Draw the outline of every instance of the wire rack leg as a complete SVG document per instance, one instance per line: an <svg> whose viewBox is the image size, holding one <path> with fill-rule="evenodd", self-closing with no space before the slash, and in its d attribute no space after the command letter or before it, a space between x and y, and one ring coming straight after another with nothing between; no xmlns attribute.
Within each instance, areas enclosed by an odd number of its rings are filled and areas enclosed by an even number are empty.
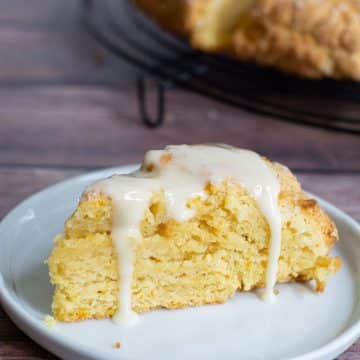
<svg viewBox="0 0 360 360"><path fill-rule="evenodd" d="M150 128L155 128L161 126L164 121L165 107L165 84L161 81L157 79L156 86L156 91L157 101L156 105L157 107L154 118L150 117L147 110L146 92L147 92L146 80L145 76L140 75L137 79L137 92L139 104L140 115L143 123Z"/></svg>

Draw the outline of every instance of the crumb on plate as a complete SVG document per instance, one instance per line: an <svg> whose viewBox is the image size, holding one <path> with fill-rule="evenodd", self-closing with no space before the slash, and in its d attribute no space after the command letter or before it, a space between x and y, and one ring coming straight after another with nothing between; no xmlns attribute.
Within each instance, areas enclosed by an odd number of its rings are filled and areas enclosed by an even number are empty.
<svg viewBox="0 0 360 360"><path fill-rule="evenodd" d="M53 316L47 315L46 315L44 319L44 322L47 327L51 328L55 326L57 322L55 318Z"/></svg>
<svg viewBox="0 0 360 360"><path fill-rule="evenodd" d="M114 343L114 348L119 349L121 348L121 343L118 341Z"/></svg>

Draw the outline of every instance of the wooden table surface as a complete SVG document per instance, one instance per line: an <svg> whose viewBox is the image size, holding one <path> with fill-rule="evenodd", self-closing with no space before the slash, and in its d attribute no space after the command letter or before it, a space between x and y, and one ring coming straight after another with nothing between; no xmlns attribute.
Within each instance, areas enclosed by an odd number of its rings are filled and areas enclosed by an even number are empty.
<svg viewBox="0 0 360 360"><path fill-rule="evenodd" d="M338 206L358 220L360 219L360 138L351 135L333 133L278 121L274 119L258 116L222 105L201 97L174 89L167 96L167 122L161 129L149 130L140 123L134 88L135 70L107 53L85 34L77 22L76 13L79 1L71 0L1 0L0 8L0 219L15 205L34 192L51 184L85 171L111 166L139 162L145 150L173 143L222 142L256 150L268 157L286 164L296 172L306 189L315 193ZM34 343L15 326L0 307L0 359L49 359L54 357ZM342 360L360 359L360 341L338 358Z"/></svg>

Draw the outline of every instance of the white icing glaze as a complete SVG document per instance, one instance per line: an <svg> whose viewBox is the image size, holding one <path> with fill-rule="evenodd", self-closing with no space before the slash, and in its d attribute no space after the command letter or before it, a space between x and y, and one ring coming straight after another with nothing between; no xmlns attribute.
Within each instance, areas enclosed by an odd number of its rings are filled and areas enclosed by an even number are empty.
<svg viewBox="0 0 360 360"><path fill-rule="evenodd" d="M187 220L193 216L193 210L187 207L187 201L197 196L206 197L204 186L210 182L216 184L226 179L240 183L253 196L268 222L271 232L269 255L264 298L270 301L273 297L273 290L276 280L278 259L281 245L281 219L278 207L279 182L274 172L259 155L251 151L229 147L221 144L213 145L189 145L169 146L162 150L149 151L145 156L143 167L151 170L138 171L129 175L117 175L94 184L89 188L87 192L101 192L111 197L113 206L113 218L112 237L118 257L119 271L119 308L113 320L120 323L133 323L137 316L131 309L131 284L134 261L134 249L137 243L141 239L140 222L153 194L158 191L164 192L169 217L179 221Z"/></svg>
<svg viewBox="0 0 360 360"><path fill-rule="evenodd" d="M142 178L136 177L129 175L115 175L107 179L100 181L89 188L89 192L102 192L109 196L112 200L113 212L112 237L117 254L119 270L119 301L120 307L113 319L118 323L124 323L131 324L137 322L137 314L131 310L131 283L133 271L134 259L134 249L137 242L141 237L139 229L139 224L149 203L149 201L154 192L159 190L158 182L154 179Z"/></svg>

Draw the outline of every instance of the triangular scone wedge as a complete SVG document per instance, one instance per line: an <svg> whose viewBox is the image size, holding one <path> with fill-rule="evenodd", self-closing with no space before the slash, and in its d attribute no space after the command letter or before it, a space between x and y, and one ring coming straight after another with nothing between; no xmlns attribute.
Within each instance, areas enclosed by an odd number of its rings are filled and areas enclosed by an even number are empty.
<svg viewBox="0 0 360 360"><path fill-rule="evenodd" d="M135 252L135 264L131 287L132 307L135 312L142 312L161 307L172 309L204 304L223 303L237 291L246 291L264 287L269 245L269 226L254 200L241 185L228 181L224 181L216 186L209 183L206 187L207 199L189 199L188 205L195 210L195 214L189 221L177 222L168 218L163 193L154 193L141 222L141 238ZM112 240L112 200L104 195L89 192L84 194L75 211L65 224L64 233L56 238L54 250L48 260L51 281L56 287L52 307L55 319L69 322L85 319L112 317L118 308L118 274L117 259ZM329 252L338 238L337 228L316 202L305 194L291 172L280 164L268 162L269 166L276 172L281 188L278 204L280 208L282 223L282 242L277 279L278 283L314 280L315 289L320 292L324 290L329 275L336 273L341 265L339 258L330 257Z"/></svg>

